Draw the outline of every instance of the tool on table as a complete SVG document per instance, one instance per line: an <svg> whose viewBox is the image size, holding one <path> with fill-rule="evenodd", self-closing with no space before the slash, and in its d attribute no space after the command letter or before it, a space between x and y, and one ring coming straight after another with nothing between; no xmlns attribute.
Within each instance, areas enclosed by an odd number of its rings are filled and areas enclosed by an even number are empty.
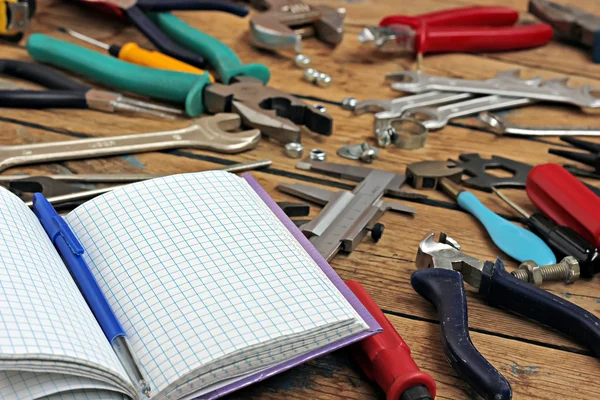
<svg viewBox="0 0 600 400"><path fill-rule="evenodd" d="M500 249L513 258L521 262L527 260L533 260L539 265L545 265L557 263L554 254L544 241L530 231L508 221L488 209L475 195L463 189L460 185L462 179L463 169L448 161L425 161L411 164L406 167L407 182L416 189L428 188L433 189L439 189L454 198L459 206L473 215L482 223L493 241Z"/></svg>
<svg viewBox="0 0 600 400"><path fill-rule="evenodd" d="M326 260L330 260L341 250L348 253L353 251L368 232L371 232L372 239L376 242L383 236L384 225L376 222L388 210L412 214L416 213L415 209L396 202L385 201L381 198L386 195L392 195L398 197L413 197L417 195L400 189L407 178L403 175L385 171L361 167L314 161L305 161L297 164L295 168L318 172L360 182L352 192L344 191L335 192L303 184L279 184L278 189L283 192L325 206L316 218L300 228L319 252Z"/></svg>
<svg viewBox="0 0 600 400"><path fill-rule="evenodd" d="M586 152L576 152L552 148L548 150L549 153L593 167L595 173L600 173L600 144L570 137L561 137L561 140L570 144L577 148L588 151ZM570 170L580 170L578 167L570 166ZM584 172L589 170L581 169Z"/></svg>
<svg viewBox="0 0 600 400"><path fill-rule="evenodd" d="M379 50L417 54L418 66L422 66L422 57L426 53L499 51L515 50L543 46L552 39L553 33L552 28L546 24L515 25L519 19L519 11L504 7L466 7L456 8L416 16L396 15L383 18L377 26L368 27L362 30L358 38L359 42L372 44Z"/></svg>
<svg viewBox="0 0 600 400"><path fill-rule="evenodd" d="M512 395L509 383L475 348L469 336L467 303L463 280L477 289L490 306L503 308L553 328L590 348L596 356L600 356L600 320L591 313L564 299L518 279L506 271L503 261L498 258L495 263L481 261L460 251L460 244L444 234L440 234L439 242L435 242L433 232L426 236L420 244L415 264L419 270L414 272L411 278L411 283L415 291L435 305L439 312L443 339L443 346L446 357L459 376L468 383L483 397L491 400L510 399Z"/></svg>
<svg viewBox="0 0 600 400"><path fill-rule="evenodd" d="M42 193L48 202L54 206L77 205L99 195L109 192L123 185L94 189L90 189L66 182L105 183L130 183L169 176L162 174L74 174L70 175L30 176L13 175L0 175L0 182L7 182L6 187L26 202L28 206L32 206L32 202L28 201L29 194ZM271 159L235 164L210 170L217 170L235 173L269 167L272 163ZM291 212L291 216L307 216L306 205L301 209L295 208L296 203L282 203L282 208Z"/></svg>
<svg viewBox="0 0 600 400"><path fill-rule="evenodd" d="M168 131L125 135L112 137L83 139L59 142L6 146L0 146L0 170L20 165L58 161L85 159L135 153L181 148L189 148L206 149L222 153L238 153L255 148L260 140L260 131L255 129L234 133L230 131L240 128L241 122L240 117L234 114L219 114L195 119L193 124L185 128Z"/></svg>
<svg viewBox="0 0 600 400"><path fill-rule="evenodd" d="M572 229L596 247L600 246L600 216L598 212L600 208L600 198L565 169L556 164L545 164L533 167L527 178L526 187L527 194L536 207L558 224Z"/></svg>
<svg viewBox="0 0 600 400"><path fill-rule="evenodd" d="M230 2L185 0L174 1L166 0L133 0L129 1L115 0L81 0L82 2L101 7L121 17L125 17L133 23L161 52L186 63L199 68L205 67L205 61L204 57L192 51L184 45L172 40L145 12L157 12L161 14L168 14L168 11L183 10L200 10L223 11L239 16L246 16L248 12L245 7Z"/></svg>
<svg viewBox="0 0 600 400"><path fill-rule="evenodd" d="M442 91L476 93L481 94L502 96L554 102L576 105L581 107L594 108L600 107L600 100L592 94L592 89L588 86L573 88L567 86L567 78L549 80L538 86L528 85L522 83L496 79L481 81L431 76L421 72L413 71L405 71L392 74L399 81L392 83L392 89L417 93L435 90Z"/></svg>
<svg viewBox="0 0 600 400"><path fill-rule="evenodd" d="M231 85L211 84L207 75L196 75L171 71L152 69L132 64L62 41L40 34L32 34L26 44L30 54L36 59L81 74L110 86L118 87L135 93L177 102L185 104L186 113L191 116L198 116L207 109L213 112L238 112L246 126L259 128L264 134L284 143L299 142L301 130L299 125L303 124L310 130L319 134L330 135L333 129L331 117L325 112L313 106L308 105L296 97L263 85L253 77L236 75L238 82ZM110 71L120 70L118 77Z"/></svg>
<svg viewBox="0 0 600 400"><path fill-rule="evenodd" d="M31 19L35 13L36 5L36 0L0 0L0 40L17 43L23 38L24 32L28 29Z"/></svg>
<svg viewBox="0 0 600 400"><path fill-rule="evenodd" d="M595 63L600 63L600 17L572 6L552 2L545 0L530 0L528 11L543 21L551 25L556 33L569 40L592 48L592 57Z"/></svg>
<svg viewBox="0 0 600 400"><path fill-rule="evenodd" d="M84 297L130 379L137 385L140 392L149 398L151 397L151 389L139 366L139 361L129 342L125 331L122 327L83 257L84 250L66 223L56 212L41 194L35 194L33 204L33 209L41 224L46 232L65 259L65 263L68 267Z"/></svg>
<svg viewBox="0 0 600 400"><path fill-rule="evenodd" d="M129 98L117 93L96 89L71 79L65 75L43 65L21 61L5 59L0 59L0 73L41 85L51 90L42 91L26 89L0 88L0 107L37 109L44 108L58 108L91 109L107 112L114 112L121 110L137 112L170 119L177 115L183 114L181 110Z"/></svg>
<svg viewBox="0 0 600 400"><path fill-rule="evenodd" d="M359 160L362 162L370 164L379 157L379 149L370 145L368 142L363 142L365 143L344 146L338 149L337 154L341 157L353 160Z"/></svg>
<svg viewBox="0 0 600 400"><path fill-rule="evenodd" d="M416 149L424 147L427 139L429 130L422 122L412 118L406 117L388 118L386 125L376 119L375 126L375 136L379 146L385 148L392 144L397 147L404 149Z"/></svg>
<svg viewBox="0 0 600 400"><path fill-rule="evenodd" d="M343 40L343 30L345 14L345 8L335 8L325 5L310 5L298 0L250 0L251 5L258 9L267 11L253 15L250 21L251 43L258 47L274 50L291 48L299 53L302 49L302 38L311 36L315 36L322 41L333 46L338 45Z"/></svg>
<svg viewBox="0 0 600 400"><path fill-rule="evenodd" d="M600 271L600 259L597 248L572 229L570 227L558 225L543 213L537 212L530 214L497 190L493 189L494 193L526 219L529 227L545 241L559 258L564 258L571 255L578 263L582 275L588 277L593 275Z"/></svg>
<svg viewBox="0 0 600 400"><path fill-rule="evenodd" d="M205 74L204 70L190 65L171 57L156 51L144 49L134 42L128 42L123 45L107 44L67 28L59 27L58 30L82 41L105 50L112 56L124 61L152 68L163 69L175 71L199 74ZM214 82L214 77L208 73L211 78L211 82Z"/></svg>
<svg viewBox="0 0 600 400"><path fill-rule="evenodd" d="M412 358L410 349L396 330L375 302L362 286L357 281L345 281L345 283L383 329L382 333L366 338L350 347L353 357L367 376L381 387L387 395L388 400L434 400L436 393L436 386L432 377L426 373L422 372Z"/></svg>
<svg viewBox="0 0 600 400"><path fill-rule="evenodd" d="M484 112L479 115L479 119L496 134L503 135L534 136L600 136L600 128L564 127L543 127L521 126L505 121L501 116L488 112Z"/></svg>

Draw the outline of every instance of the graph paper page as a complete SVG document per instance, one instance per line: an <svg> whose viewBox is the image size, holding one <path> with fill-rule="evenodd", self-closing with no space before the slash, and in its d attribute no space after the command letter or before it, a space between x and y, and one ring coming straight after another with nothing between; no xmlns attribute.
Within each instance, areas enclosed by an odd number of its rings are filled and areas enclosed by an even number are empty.
<svg viewBox="0 0 600 400"><path fill-rule="evenodd" d="M89 374L95 369L100 369L100 373L131 384L102 331L67 269L35 215L19 198L7 190L0 187L0 370L6 367L51 372L57 361L70 364L70 374L78 375L78 364L80 374ZM26 399L25 395L15 398Z"/></svg>
<svg viewBox="0 0 600 400"><path fill-rule="evenodd" d="M360 318L306 252L243 179L228 173L215 171L171 176L129 185L89 201L69 214L66 219L86 250L86 259L128 335L154 390L159 390L218 359L235 359L234 352L276 341L313 329ZM238 373L257 368L261 365L241 365Z"/></svg>

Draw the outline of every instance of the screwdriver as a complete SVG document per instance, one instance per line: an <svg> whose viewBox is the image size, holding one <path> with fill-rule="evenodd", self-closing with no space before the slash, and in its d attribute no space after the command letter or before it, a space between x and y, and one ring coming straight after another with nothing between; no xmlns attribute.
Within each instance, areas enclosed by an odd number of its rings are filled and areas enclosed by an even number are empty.
<svg viewBox="0 0 600 400"><path fill-rule="evenodd" d="M494 188L492 188L495 194L525 218L530 228L540 236L549 246L554 251L558 258L563 258L567 256L572 256L579 262L582 276L590 277L600 270L600 257L598 257L598 250L594 246L572 229L566 226L562 226L557 224L541 212L536 212L533 214L529 214L506 196Z"/></svg>
<svg viewBox="0 0 600 400"><path fill-rule="evenodd" d="M127 62L152 68L197 74L204 74L205 71L185 63L181 61L159 52L144 49L135 43L129 42L121 46L117 45L110 45L97 40L65 27L59 27L58 30L84 42L101 48L105 50L114 57ZM214 83L214 77L209 72L210 80Z"/></svg>

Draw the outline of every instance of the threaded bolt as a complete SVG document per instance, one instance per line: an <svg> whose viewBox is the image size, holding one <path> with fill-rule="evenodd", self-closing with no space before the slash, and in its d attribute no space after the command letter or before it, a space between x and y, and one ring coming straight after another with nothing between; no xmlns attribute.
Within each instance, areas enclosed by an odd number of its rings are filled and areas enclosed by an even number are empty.
<svg viewBox="0 0 600 400"><path fill-rule="evenodd" d="M578 262L574 257L568 256L558 263L540 267L534 262L530 260L524 262L520 265L518 270L512 272L513 276L522 281L532 283L539 287L543 282L552 281L563 281L568 284L575 282L580 277L580 267Z"/></svg>

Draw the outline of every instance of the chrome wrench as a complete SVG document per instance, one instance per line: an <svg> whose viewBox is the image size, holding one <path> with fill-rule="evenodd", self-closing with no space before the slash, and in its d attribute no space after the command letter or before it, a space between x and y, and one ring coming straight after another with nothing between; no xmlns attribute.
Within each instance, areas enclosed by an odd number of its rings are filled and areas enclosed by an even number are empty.
<svg viewBox="0 0 600 400"><path fill-rule="evenodd" d="M236 153L255 148L259 142L261 134L258 129L247 130L235 133L230 131L241 127L241 118L236 114L221 114L195 119L189 127L170 131L154 132L102 138L94 138L59 142L9 146L0 146L0 171L20 165L93 158L180 148L187 148L206 149L223 153Z"/></svg>
<svg viewBox="0 0 600 400"><path fill-rule="evenodd" d="M498 115L489 112L485 112L479 115L479 119L491 129L495 133L502 135L535 136L600 136L600 127L596 128L576 127L548 127L520 126L508 122Z"/></svg>

